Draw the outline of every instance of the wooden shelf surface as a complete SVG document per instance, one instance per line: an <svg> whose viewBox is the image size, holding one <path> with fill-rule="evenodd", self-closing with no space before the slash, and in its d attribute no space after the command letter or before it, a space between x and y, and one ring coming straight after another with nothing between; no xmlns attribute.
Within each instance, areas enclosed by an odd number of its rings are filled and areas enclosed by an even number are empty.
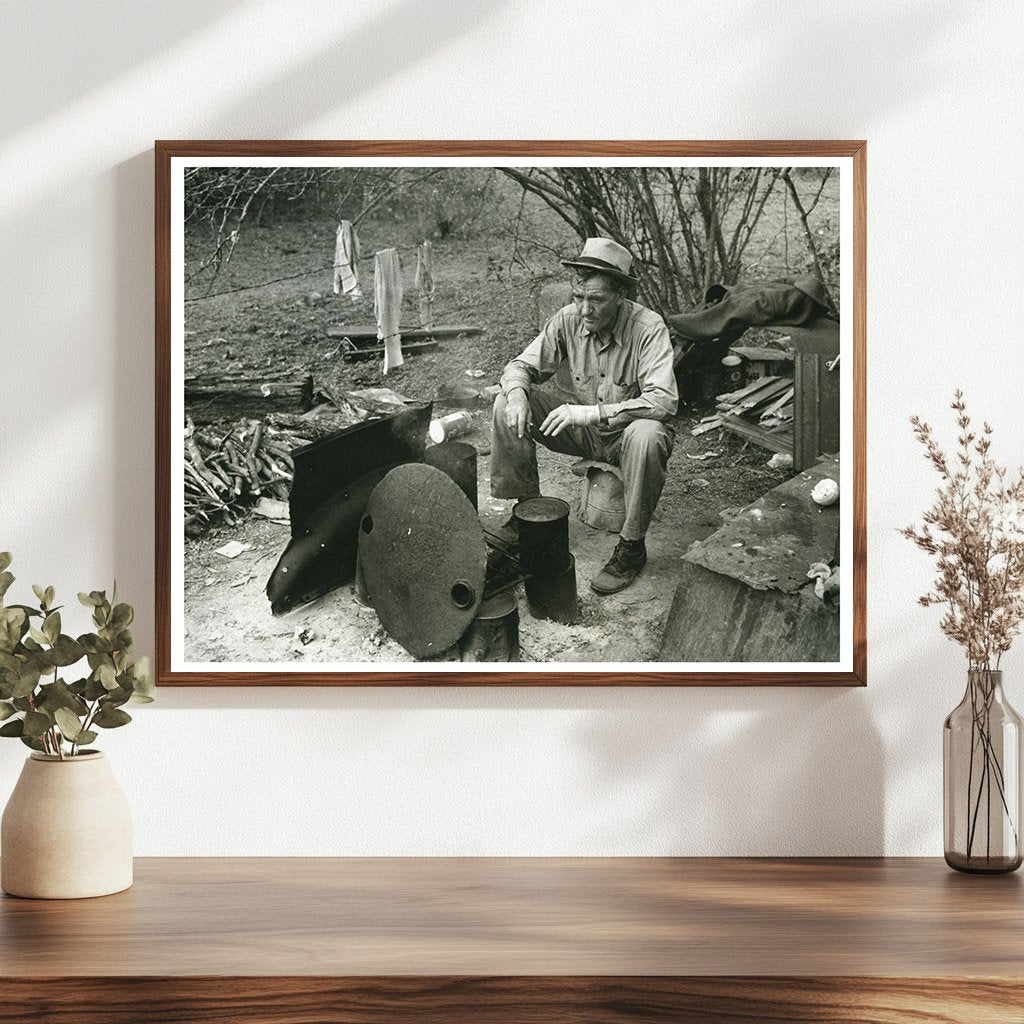
<svg viewBox="0 0 1024 1024"><path fill-rule="evenodd" d="M574 859L157 858L136 860L136 885L124 893L92 900L48 902L4 897L0 904L0 1009L57 992L75 1005L75 1016L59 1016L60 1000L49 1003L52 1021L184 1020L192 1017L160 1016L156 1006L221 1007L213 1021L456 1021L757 1020L899 1021L899 1016L870 1016L874 992L883 1006L906 996L915 1007L937 998L966 1000L963 1018L949 1010L936 1020L1024 1021L1024 890L1020 876L970 876L954 873L936 859ZM552 1016L500 1015L516 1003L515 992L527 1000L552 1000ZM768 1010L784 997L808 1016L772 1016ZM827 1005L832 1016L816 1016L807 1008ZM636 1018L613 1009L637 1003ZM90 1017L89 999L107 1000ZM854 992L851 1015L838 1012ZM742 1000L732 1017L724 1000ZM315 1016L321 1003L336 1015ZM692 1003L706 1016L686 1016ZM985 1016L1000 1005L1008 1015Z"/></svg>

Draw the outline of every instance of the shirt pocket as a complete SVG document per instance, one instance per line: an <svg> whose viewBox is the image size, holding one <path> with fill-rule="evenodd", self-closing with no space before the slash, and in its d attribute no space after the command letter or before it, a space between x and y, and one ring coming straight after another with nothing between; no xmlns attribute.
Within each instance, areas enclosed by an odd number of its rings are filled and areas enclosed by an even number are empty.
<svg viewBox="0 0 1024 1024"><path fill-rule="evenodd" d="M579 403L594 404L597 400L596 394L597 388L595 375L573 372L567 372L564 377L565 383L562 389Z"/></svg>
<svg viewBox="0 0 1024 1024"><path fill-rule="evenodd" d="M608 394L606 401L610 403L617 403L638 397L640 393L640 385L636 382L623 382L611 382L608 387Z"/></svg>

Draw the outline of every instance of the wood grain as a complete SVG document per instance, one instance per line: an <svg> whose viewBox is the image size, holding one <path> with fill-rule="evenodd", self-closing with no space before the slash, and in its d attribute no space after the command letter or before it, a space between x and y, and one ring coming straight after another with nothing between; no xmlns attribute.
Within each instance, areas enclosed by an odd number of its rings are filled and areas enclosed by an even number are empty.
<svg viewBox="0 0 1024 1024"><path fill-rule="evenodd" d="M887 859L437 858L138 858L135 887L121 894L87 901L34 901L5 897L0 903L0 953L8 973L36 978L63 974L188 975L544 975L917 976L971 975L1015 978L1024 972L1024 892L1019 874L979 878L952 872L938 859Z"/></svg>
<svg viewBox="0 0 1024 1024"><path fill-rule="evenodd" d="M866 143L861 140L722 140L695 141L497 140L457 141L415 140L258 140L162 140L155 143L155 184L156 502L156 669L158 685L209 686L429 686L452 685L493 686L605 686L866 685L866 170ZM853 593L853 670L848 672L752 672L740 670L715 673L661 671L654 665L642 672L601 672L474 671L377 673L368 671L334 672L172 672L170 664L171 593L170 520L170 173L172 157L227 157L432 156L451 157L581 156L586 157L852 157L854 230L852 261L854 282L853 327L853 466L854 488L853 562L843 594Z"/></svg>
<svg viewBox="0 0 1024 1024"><path fill-rule="evenodd" d="M836 978L832 979L540 977L492 978L299 978L121 978L0 981L0 1008L5 1024L174 1024L203 1021L220 1024L531 1024L803 1024L1021 1024L1023 1003L1020 983L1005 980Z"/></svg>
<svg viewBox="0 0 1024 1024"><path fill-rule="evenodd" d="M474 1022L556 1021L565 1024L635 1021L736 1022L1014 1022L1024 1019L1024 889L1018 875L983 877L954 874L938 859L229 859L139 859L134 889L114 896L81 901L0 900L0 1020L113 1024L187 1020L284 1024L375 1021Z"/></svg>

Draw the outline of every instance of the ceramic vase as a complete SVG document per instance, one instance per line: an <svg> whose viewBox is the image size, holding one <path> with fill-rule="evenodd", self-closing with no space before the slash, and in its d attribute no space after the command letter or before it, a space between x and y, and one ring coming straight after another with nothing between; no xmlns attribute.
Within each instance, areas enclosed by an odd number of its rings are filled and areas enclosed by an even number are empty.
<svg viewBox="0 0 1024 1024"><path fill-rule="evenodd" d="M109 895L129 888L133 881L132 825L130 809L103 752L87 751L62 760L52 755L34 753L27 759L2 817L0 829L0 886L9 895L45 899L69 899Z"/></svg>

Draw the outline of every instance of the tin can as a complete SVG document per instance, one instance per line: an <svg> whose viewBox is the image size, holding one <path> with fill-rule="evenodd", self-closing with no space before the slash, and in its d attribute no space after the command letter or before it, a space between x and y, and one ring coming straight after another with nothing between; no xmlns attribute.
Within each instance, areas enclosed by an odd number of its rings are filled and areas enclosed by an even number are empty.
<svg viewBox="0 0 1024 1024"><path fill-rule="evenodd" d="M721 360L722 372L722 381L725 391L733 391L741 389L745 383L746 376L744 360L739 356L731 354L726 356Z"/></svg>
<svg viewBox="0 0 1024 1024"><path fill-rule="evenodd" d="M428 431L430 439L437 444L467 434L472 430L473 424L472 414L467 411L458 411L437 419L432 420L429 425Z"/></svg>
<svg viewBox="0 0 1024 1024"><path fill-rule="evenodd" d="M518 605L514 596L507 591L483 601L476 616L459 643L460 657L463 662L520 662Z"/></svg>

